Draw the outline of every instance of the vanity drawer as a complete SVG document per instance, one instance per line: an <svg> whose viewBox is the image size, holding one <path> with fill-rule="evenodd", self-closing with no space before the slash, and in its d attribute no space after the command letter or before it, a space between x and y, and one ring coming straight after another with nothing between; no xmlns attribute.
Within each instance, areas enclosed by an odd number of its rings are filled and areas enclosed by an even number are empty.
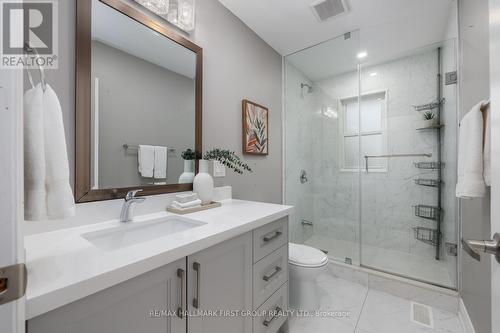
<svg viewBox="0 0 500 333"><path fill-rule="evenodd" d="M253 333L277 333L287 319L286 312L288 309L288 283L285 283L281 288L272 295L257 311L257 316L254 317L253 322ZM273 312L280 312L284 312L280 314L273 314Z"/></svg>
<svg viewBox="0 0 500 333"><path fill-rule="evenodd" d="M253 231L253 255L254 263L260 260L267 255L284 245L288 242L288 217L285 217L276 221L259 228Z"/></svg>
<svg viewBox="0 0 500 333"><path fill-rule="evenodd" d="M288 281L288 248L287 244L262 259L253 266L253 306L255 310L281 286Z"/></svg>

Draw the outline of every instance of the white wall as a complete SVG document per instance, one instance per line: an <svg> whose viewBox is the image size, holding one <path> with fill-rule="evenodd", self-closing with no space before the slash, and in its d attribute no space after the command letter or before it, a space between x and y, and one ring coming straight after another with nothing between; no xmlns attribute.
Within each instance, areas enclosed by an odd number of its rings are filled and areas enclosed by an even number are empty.
<svg viewBox="0 0 500 333"><path fill-rule="evenodd" d="M489 27L488 0L459 0L459 35L461 63L460 94L460 113L462 117L471 107L481 100L489 98ZM475 261L465 252L461 250L460 292L477 333L491 333L491 297L490 276L491 268L489 258L485 258L480 262ZM461 236L465 239L490 239L490 197L489 193L484 199L466 200L461 200L461 217L462 225Z"/></svg>
<svg viewBox="0 0 500 333"><path fill-rule="evenodd" d="M281 203L282 199L282 166L281 162L282 136L281 132L282 90L282 57L216 0L197 1L197 14L196 29L190 38L204 49L203 114L203 143L204 149L215 147L232 149L241 154L242 139L241 130L241 101L247 98L269 108L270 138L269 157L244 157L253 168L255 173L240 176L227 172L228 176L219 185L232 184L235 198ZM75 112L75 44L76 0L59 1L59 69L48 71L47 80L59 95L63 113L71 172L71 184L74 184L74 151L75 139L74 134ZM60 221L60 227L68 226L64 221ZM39 232L45 229L38 227L32 228Z"/></svg>

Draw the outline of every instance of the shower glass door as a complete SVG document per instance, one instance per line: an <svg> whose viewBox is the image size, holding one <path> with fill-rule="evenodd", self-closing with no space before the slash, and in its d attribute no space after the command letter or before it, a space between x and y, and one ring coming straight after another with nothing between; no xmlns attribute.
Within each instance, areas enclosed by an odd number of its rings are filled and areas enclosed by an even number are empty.
<svg viewBox="0 0 500 333"><path fill-rule="evenodd" d="M295 206L295 213L290 222L290 238L292 242L306 244L327 252L330 260L361 266L420 281L455 289L457 273L458 205L454 195L456 175L457 110L456 57L456 43L455 39L397 54L388 49L360 45L360 32L355 31L285 57L285 109L284 120L285 142L285 180L284 203Z"/></svg>
<svg viewBox="0 0 500 333"><path fill-rule="evenodd" d="M360 107L361 145L361 156L363 167L361 178L361 265L367 267L437 285L454 288L456 284L457 204L454 195L456 174L457 110L457 85L446 79L446 73L456 72L456 52L455 39L414 50L401 55L385 58L380 54L370 54L379 61L372 63L367 60L360 70L362 103Z"/></svg>
<svg viewBox="0 0 500 333"><path fill-rule="evenodd" d="M359 265L359 221L360 217L359 174L359 118L358 95L359 91L358 68L359 33L356 31L285 57L285 203L295 206L295 213L290 222L290 237L292 242L303 243L327 252L331 259Z"/></svg>

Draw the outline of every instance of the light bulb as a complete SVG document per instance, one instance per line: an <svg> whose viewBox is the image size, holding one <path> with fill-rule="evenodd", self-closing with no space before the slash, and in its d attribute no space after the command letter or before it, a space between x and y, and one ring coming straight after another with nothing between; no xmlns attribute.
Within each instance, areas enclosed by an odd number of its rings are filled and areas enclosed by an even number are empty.
<svg viewBox="0 0 500 333"><path fill-rule="evenodd" d="M357 58L360 59L364 58L368 55L366 51L361 51L363 52L359 52L357 55Z"/></svg>

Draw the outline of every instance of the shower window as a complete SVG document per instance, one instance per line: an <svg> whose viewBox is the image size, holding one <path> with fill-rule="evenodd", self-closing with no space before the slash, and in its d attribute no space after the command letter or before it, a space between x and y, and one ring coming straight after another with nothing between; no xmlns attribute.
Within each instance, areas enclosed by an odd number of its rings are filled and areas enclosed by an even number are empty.
<svg viewBox="0 0 500 333"><path fill-rule="evenodd" d="M355 172L359 171L359 141L361 138L361 155L383 155L387 150L386 125L386 91L375 92L363 94L361 98L361 107L358 113L358 97L344 98L340 100L341 118L340 141L342 146L339 150L340 155L339 159L342 171L350 171ZM386 159L380 158L375 158L369 160L369 168L370 172L387 172L387 163ZM361 170L366 171L364 164ZM361 120L358 118L361 113Z"/></svg>

